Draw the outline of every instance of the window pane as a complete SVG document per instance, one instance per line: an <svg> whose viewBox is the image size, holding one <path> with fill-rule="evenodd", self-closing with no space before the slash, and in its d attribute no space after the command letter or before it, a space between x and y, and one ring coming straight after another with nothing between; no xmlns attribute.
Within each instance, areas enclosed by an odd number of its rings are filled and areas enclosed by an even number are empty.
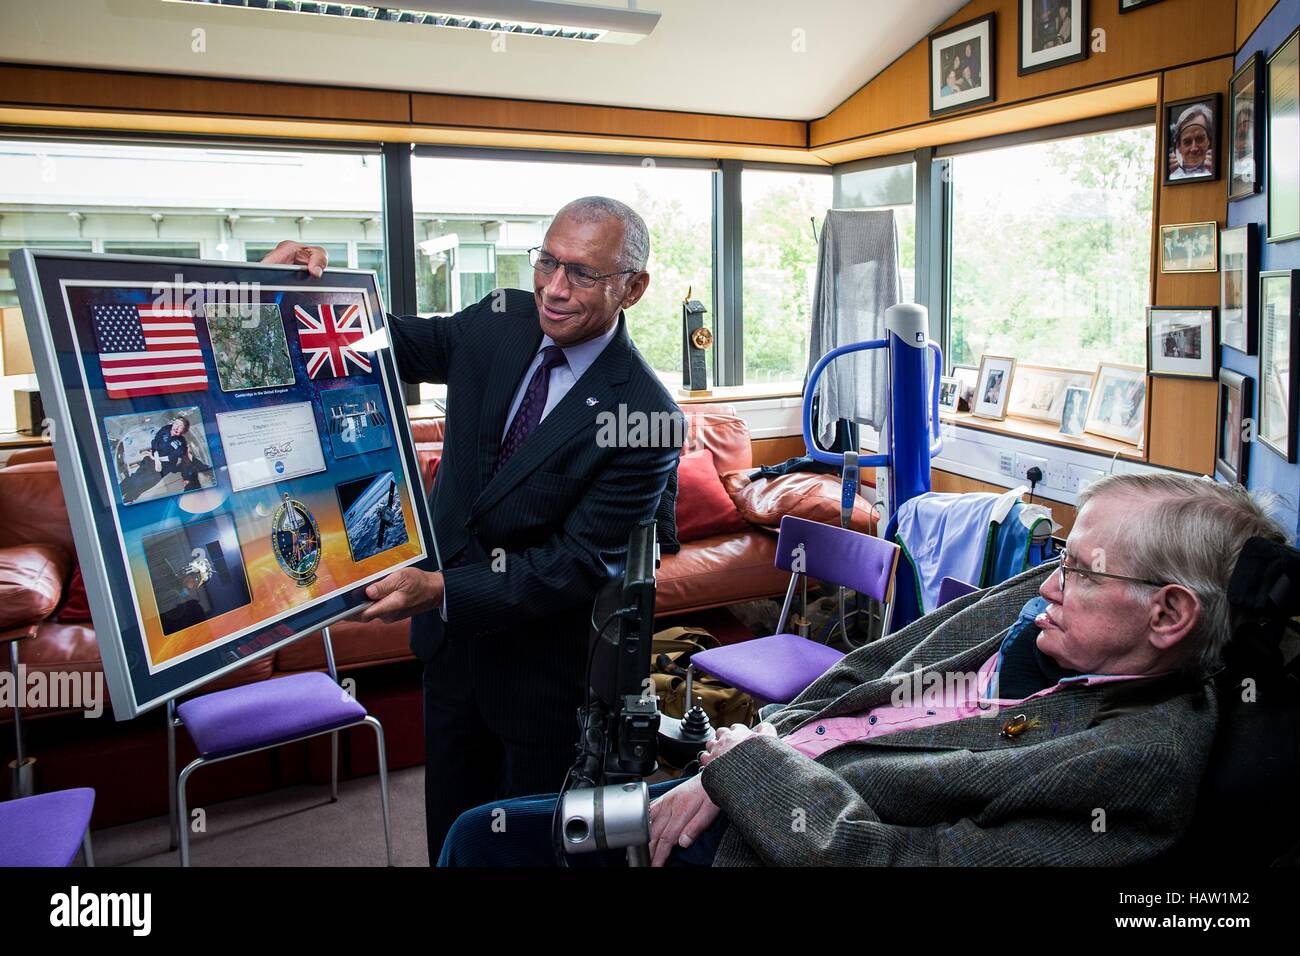
<svg viewBox="0 0 1300 956"><path fill-rule="evenodd" d="M650 233L649 287L639 303L626 312L631 337L646 359L673 389L681 383L680 308L686 292L712 307L712 175L711 170L631 166L415 156L412 167L417 263L418 308L421 315L451 314L472 304L497 287L533 290L533 270L528 261L528 249L540 245L555 212L570 200L589 195L604 195L627 203L644 218ZM426 400L446 394L443 386L423 385L420 394Z"/></svg>
<svg viewBox="0 0 1300 956"><path fill-rule="evenodd" d="M916 236L915 185L915 163L909 162L904 164L839 174L839 200L836 208L853 209L890 209L894 210L899 243L900 297L902 302L915 303Z"/></svg>
<svg viewBox="0 0 1300 956"><path fill-rule="evenodd" d="M746 169L742 173L743 292L744 368L745 383L802 383L806 366L813 286L816 274L817 252L813 221L819 236L827 209L831 207L833 186L831 175Z"/></svg>
<svg viewBox="0 0 1300 956"><path fill-rule="evenodd" d="M214 145L201 147L160 144L70 143L52 140L0 140L0 306L18 305L7 263L9 250L20 246L234 261L257 261L280 240L295 239L327 247L332 265L347 266L349 245L365 242L382 257L381 170L379 154L305 152ZM13 383L0 379L0 432L13 428Z"/></svg>
<svg viewBox="0 0 1300 956"><path fill-rule="evenodd" d="M1143 127L954 157L950 359L959 364L978 364L981 354L1009 355L1025 362L1090 370L1101 360L1142 366L1145 362L1145 308L1148 302L1155 137L1154 127Z"/></svg>

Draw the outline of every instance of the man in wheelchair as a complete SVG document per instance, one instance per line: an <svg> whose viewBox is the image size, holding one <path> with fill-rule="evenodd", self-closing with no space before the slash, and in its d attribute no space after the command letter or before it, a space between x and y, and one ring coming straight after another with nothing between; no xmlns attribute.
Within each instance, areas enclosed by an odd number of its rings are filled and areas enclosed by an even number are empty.
<svg viewBox="0 0 1300 956"><path fill-rule="evenodd" d="M1286 536L1245 489L1178 475L1123 475L1102 479L1080 494L1077 517L1062 562L1031 570L997 587L956 600L898 632L852 652L759 726L724 728L701 756L701 773L651 787L651 856L653 865L703 863L717 865L1120 865L1146 862L1169 850L1188 827L1216 732L1220 704L1211 677L1235 628L1227 586L1246 542L1253 537L1286 544ZM550 864L553 795L482 806L460 816L443 847L441 865Z"/></svg>

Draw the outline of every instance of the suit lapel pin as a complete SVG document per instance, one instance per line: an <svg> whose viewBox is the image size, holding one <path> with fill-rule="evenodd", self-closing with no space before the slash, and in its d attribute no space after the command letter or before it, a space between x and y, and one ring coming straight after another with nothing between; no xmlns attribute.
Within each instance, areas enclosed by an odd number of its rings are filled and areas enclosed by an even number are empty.
<svg viewBox="0 0 1300 956"><path fill-rule="evenodd" d="M594 397L586 397L586 405L589 407L593 407L598 404L598 400Z"/></svg>
<svg viewBox="0 0 1300 956"><path fill-rule="evenodd" d="M1039 717L1028 718L1023 713L1003 722L1000 734L1003 738L1014 740L1030 729L1040 725Z"/></svg>

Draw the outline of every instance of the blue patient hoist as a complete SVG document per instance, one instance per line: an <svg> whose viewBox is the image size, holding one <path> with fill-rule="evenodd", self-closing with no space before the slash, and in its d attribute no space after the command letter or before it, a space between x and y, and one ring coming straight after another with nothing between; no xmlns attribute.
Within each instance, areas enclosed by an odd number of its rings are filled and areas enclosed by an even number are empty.
<svg viewBox="0 0 1300 956"><path fill-rule="evenodd" d="M885 317L886 337L837 347L826 353L815 365L805 386L803 409L803 436L808 455L815 461L841 468L841 525L849 528L860 479L860 468L887 468L887 488L877 488L878 497L883 496L888 524L885 537L893 538L895 513L901 503L931 490L931 460L943 447L939 431L938 396L943 364L941 348L928 337L928 313L924 306L900 303L887 310ZM812 401L820 377L834 359L853 352L887 349L887 423L881 431L881 453L861 457L854 448L838 454L821 450L813 438ZM842 590L839 595L840 625L847 637ZM927 394L927 369L932 368L932 380Z"/></svg>
<svg viewBox="0 0 1300 956"><path fill-rule="evenodd" d="M862 467L887 469L885 487L877 486L877 497L884 500L885 539L897 540L899 510L909 501L931 493L931 459L942 450L938 410L938 395L943 356L938 345L928 338L927 312L921 305L897 304L885 312L886 338L841 346L826 353L814 367L805 389L803 432L808 455L816 461L841 468L841 525L849 528ZM881 433L882 452L861 457L854 449L831 453L818 447L813 437L812 402L818 380L830 363L844 354L884 348L888 350L887 415ZM970 584L984 588L1051 558L1050 518L1040 518L1028 526L1019 522L1021 504L1017 501L1010 514L988 528L983 570ZM883 633L911 622L926 612L920 601L917 573L908 560L899 565L891 620L882 621ZM839 593L839 627L849 639L842 589ZM933 372L927 392L926 373Z"/></svg>

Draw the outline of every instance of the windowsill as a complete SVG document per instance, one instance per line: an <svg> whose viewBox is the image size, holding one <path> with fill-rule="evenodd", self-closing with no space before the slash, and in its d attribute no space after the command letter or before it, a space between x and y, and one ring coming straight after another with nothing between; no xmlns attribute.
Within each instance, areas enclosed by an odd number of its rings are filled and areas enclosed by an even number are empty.
<svg viewBox="0 0 1300 956"><path fill-rule="evenodd" d="M27 435L16 432L0 432L0 448L40 447L50 444L50 438L40 435Z"/></svg>
<svg viewBox="0 0 1300 956"><path fill-rule="evenodd" d="M1118 455L1123 459L1143 463L1146 459L1144 449L1106 437L1088 433L1078 436L1064 435L1051 423L1010 416L1001 421L976 416L971 413L961 412L955 413L941 412L941 421L967 428L1006 435L1010 437L1110 456Z"/></svg>
<svg viewBox="0 0 1300 956"><path fill-rule="evenodd" d="M766 383L752 385L711 387L709 395L691 396L679 387L672 390L673 399L680 405L727 402L739 402L783 398L800 397L802 393L802 384L784 383Z"/></svg>

